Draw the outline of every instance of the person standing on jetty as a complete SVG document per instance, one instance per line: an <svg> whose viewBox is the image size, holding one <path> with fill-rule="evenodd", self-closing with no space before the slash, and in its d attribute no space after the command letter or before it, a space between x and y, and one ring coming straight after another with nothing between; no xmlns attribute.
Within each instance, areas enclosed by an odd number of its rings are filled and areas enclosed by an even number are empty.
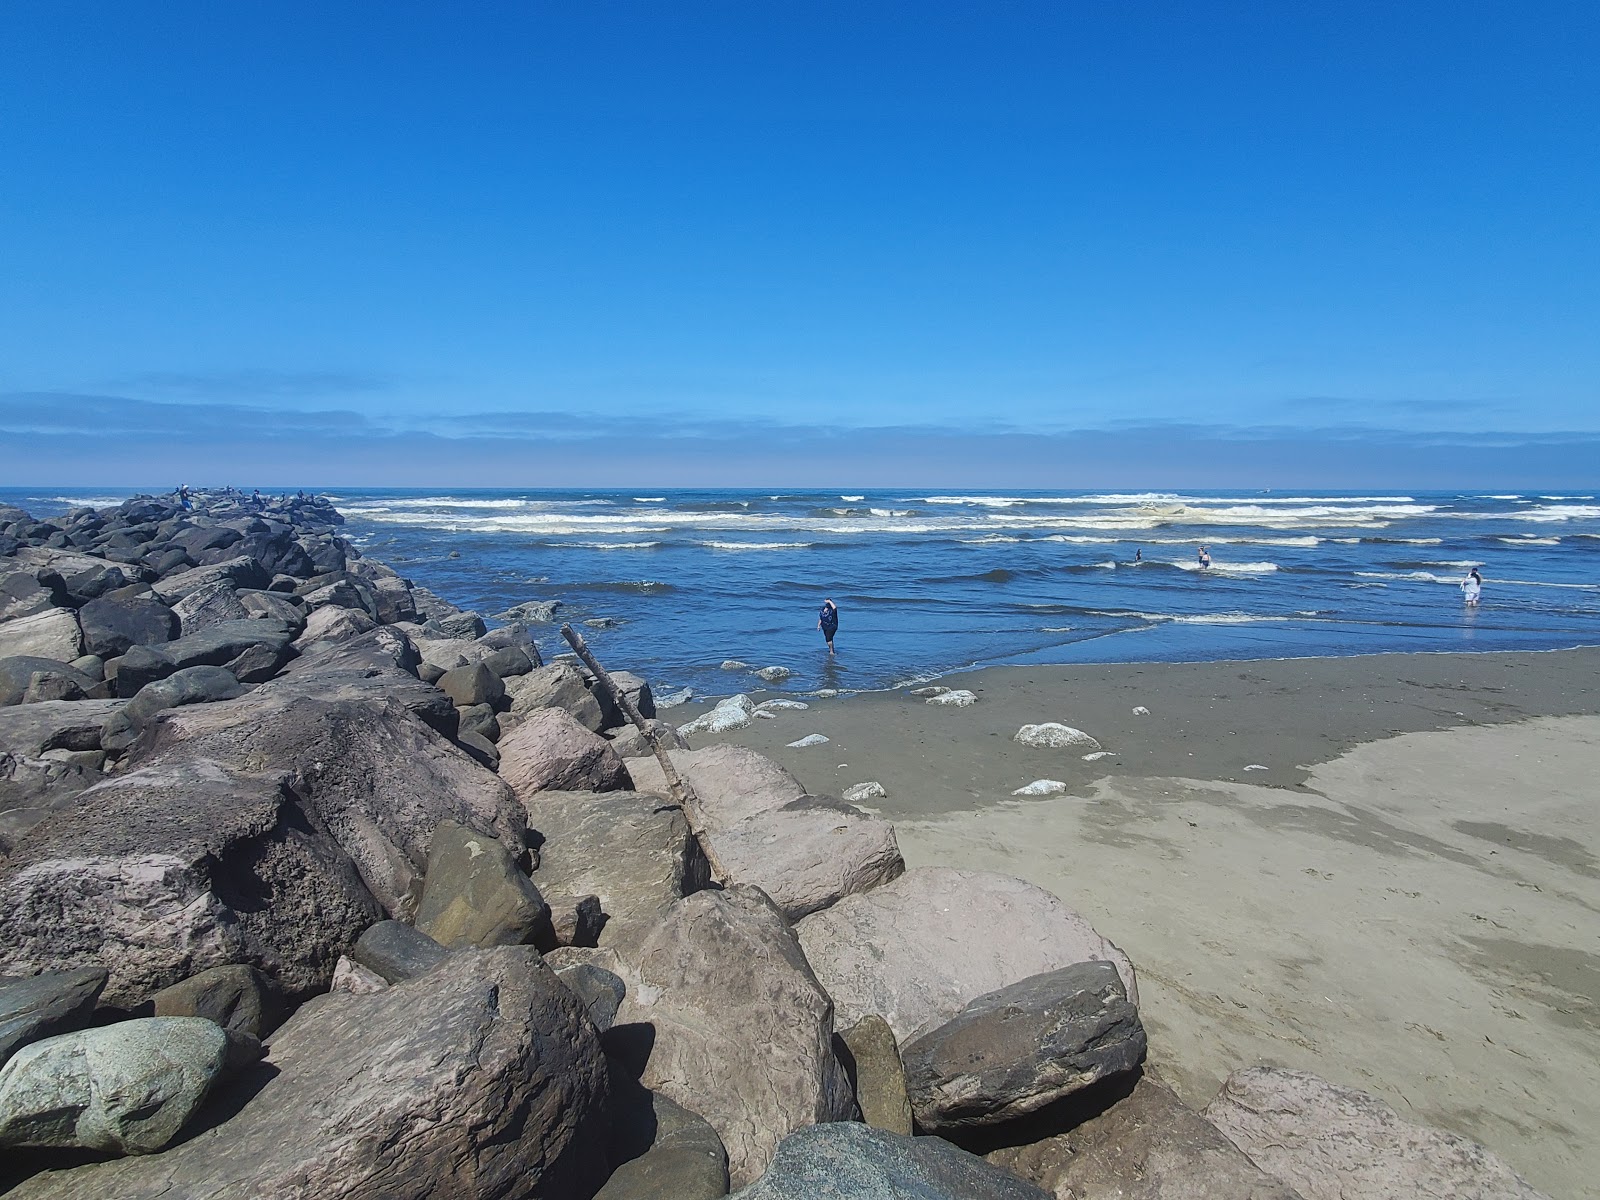
<svg viewBox="0 0 1600 1200"><path fill-rule="evenodd" d="M823 633L826 640L829 656L834 654L833 642L838 628L838 608L831 599L825 599L820 612L817 626Z"/></svg>
<svg viewBox="0 0 1600 1200"><path fill-rule="evenodd" d="M1481 575L1476 567L1472 567L1467 576L1460 583L1467 607L1476 607L1479 603L1483 581Z"/></svg>

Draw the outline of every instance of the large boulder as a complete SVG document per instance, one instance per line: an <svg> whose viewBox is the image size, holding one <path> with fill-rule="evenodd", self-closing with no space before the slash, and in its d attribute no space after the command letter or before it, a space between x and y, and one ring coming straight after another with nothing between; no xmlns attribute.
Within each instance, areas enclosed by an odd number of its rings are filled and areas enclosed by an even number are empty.
<svg viewBox="0 0 1600 1200"><path fill-rule="evenodd" d="M151 720L161 711L193 704L210 703L237 698L247 691L230 672L221 667L199 666L180 670L165 678L145 685L128 703L108 718L101 735L100 747L108 752L119 753L127 749Z"/></svg>
<svg viewBox="0 0 1600 1200"><path fill-rule="evenodd" d="M638 757L653 757L654 750L644 733L635 726L630 724L606 732L604 736L611 742L618 755L625 760ZM688 750L689 744L669 722L655 718L651 718L645 723L664 748Z"/></svg>
<svg viewBox="0 0 1600 1200"><path fill-rule="evenodd" d="M681 811L653 796L627 791L600 793L543 792L524 801L530 826L542 842L534 881L546 895L597 896L605 919L598 941L605 946L636 940L648 934L677 901L704 888L710 880L707 862Z"/></svg>
<svg viewBox="0 0 1600 1200"><path fill-rule="evenodd" d="M506 680L506 690L510 714L521 717L544 708L559 708L565 710L587 729L597 732L605 727L606 722L600 705L587 686L581 672L567 663L554 663Z"/></svg>
<svg viewBox="0 0 1600 1200"><path fill-rule="evenodd" d="M446 947L540 944L547 950L555 945L550 909L536 887L518 867L516 859L498 840L446 819L433 832L427 865L425 884L416 917L416 928Z"/></svg>
<svg viewBox="0 0 1600 1200"><path fill-rule="evenodd" d="M106 658L123 655L133 645L155 645L168 642L179 634L179 619L172 609L158 600L146 597L114 595L91 600L78 611L86 652Z"/></svg>
<svg viewBox="0 0 1600 1200"><path fill-rule="evenodd" d="M1136 1008L1129 1003L1115 965L1104 961L1079 963L1031 977L975 999L955 1017L902 1047L908 1095L919 1127L929 1133L1009 1122L1140 1064L1147 1042Z"/></svg>
<svg viewBox="0 0 1600 1200"><path fill-rule="evenodd" d="M154 1017L58 1035L20 1049L0 1071L0 1146L91 1150L124 1154L149 1154L169 1144L199 1107L229 1065L230 1035L214 1022L192 1017Z"/></svg>
<svg viewBox="0 0 1600 1200"><path fill-rule="evenodd" d="M36 701L30 695L30 690L36 695L40 679L64 681L79 693L78 699L97 685L95 680L65 662L31 655L0 658L0 709L26 704L30 709L51 701ZM68 697L62 696L57 701L66 701Z"/></svg>
<svg viewBox="0 0 1600 1200"><path fill-rule="evenodd" d="M187 636L229 621L252 619L252 614L244 606L232 582L228 580L216 580L189 593L174 604L172 610L179 621L181 635Z"/></svg>
<svg viewBox="0 0 1600 1200"><path fill-rule="evenodd" d="M438 1197L525 1197L542 1200L591 1195L605 1177L606 1069L598 1037L577 1000L529 948L507 948L452 954L448 968L365 995L334 993L306 1005L273 1036L267 1060L216 1095L216 1106L235 1115L162 1154L38 1174L11 1193L15 1200L146 1200L310 1196L363 1200L433 1200Z"/></svg>
<svg viewBox="0 0 1600 1200"><path fill-rule="evenodd" d="M593 1200L720 1200L729 1190L727 1153L715 1130L699 1115L673 1102L667 1096L641 1087L620 1070L612 1070L613 1111L611 1156L617 1167Z"/></svg>
<svg viewBox="0 0 1600 1200"><path fill-rule="evenodd" d="M624 764L607 741L584 727L562 708L536 709L499 741L500 775L523 799L545 790L602 791L631 786Z"/></svg>
<svg viewBox="0 0 1600 1200"><path fill-rule="evenodd" d="M1465 1137L1405 1121L1385 1102L1365 1092L1337 1085L1305 1072L1269 1067L1253 1067L1233 1072L1203 1114L1262 1170L1295 1188L1307 1200L1387 1200L1397 1196L1480 1200L1547 1200L1493 1152Z"/></svg>
<svg viewBox="0 0 1600 1200"><path fill-rule="evenodd" d="M354 866L310 807L299 802L280 774L246 774L204 758L160 763L105 779L87 790L78 804L54 814L26 833L0 871L0 970L28 974L102 964L111 972L103 998L114 1006L135 1007L161 989L214 965L253 964L293 998L326 988L338 954L382 913L361 883Z"/></svg>
<svg viewBox="0 0 1600 1200"><path fill-rule="evenodd" d="M91 1022L96 1002L107 980L107 971L100 967L86 967L62 972L53 972L17 979L0 979L0 1065L8 1060L17 1049L30 1043L83 1027Z"/></svg>
<svg viewBox="0 0 1600 1200"><path fill-rule="evenodd" d="M886 1018L902 1046L956 1016L974 999L1029 977L1079 962L1108 960L1116 965L1130 1003L1138 1005L1134 970L1124 954L1055 896L1025 881L994 873L923 866L871 891L853 895L799 922L795 929L810 963L837 1006L839 1023L848 1025L873 1012Z"/></svg>
<svg viewBox="0 0 1600 1200"><path fill-rule="evenodd" d="M904 1068L893 1031L879 1015L869 1014L838 1034L844 1046L839 1053L851 1081L862 1119L873 1127L909 1136L914 1132L913 1116L907 1092Z"/></svg>
<svg viewBox="0 0 1600 1200"><path fill-rule="evenodd" d="M252 967L236 964L210 968L156 993L153 999L154 1015L166 1017L202 1017L226 1029L260 1038L265 1034L276 1012L277 998L261 975Z"/></svg>
<svg viewBox="0 0 1600 1200"><path fill-rule="evenodd" d="M734 1193L730 1200L1050 1200L1049 1196L1033 1185L937 1137L907 1137L849 1121L803 1128L785 1138L765 1173L754 1183Z"/></svg>
<svg viewBox="0 0 1600 1200"><path fill-rule="evenodd" d="M747 817L777 809L808 794L803 784L779 764L755 751L740 746L724 744L697 750L672 750L667 753L676 771L694 790L707 821L714 826L728 827ZM628 769L638 790L671 796L658 761L653 756L627 760Z"/></svg>
<svg viewBox="0 0 1600 1200"><path fill-rule="evenodd" d="M311 804L355 864L367 886L392 917L411 918L420 895L431 837L441 821L448 819L499 838L513 854L521 854L526 823L522 810L507 786L414 716L399 701L319 700L265 687L239 700L165 711L151 722L129 758L137 764L163 757L207 757L256 769L286 772L295 793Z"/></svg>
<svg viewBox="0 0 1600 1200"><path fill-rule="evenodd" d="M64 663L70 662L84 653L83 637L76 613L66 608L49 608L26 616L22 616L0 623L0 657L28 656L49 659Z"/></svg>
<svg viewBox="0 0 1600 1200"><path fill-rule="evenodd" d="M1147 1074L1109 1082L1095 1092L1100 1103L1089 1117L1065 1131L1032 1143L991 1150L985 1158L1058 1197L1074 1200L1304 1200L1294 1189L1263 1172L1212 1124L1183 1104L1169 1088ZM1099 1095L1104 1088L1115 1088L1110 1096Z"/></svg>
<svg viewBox="0 0 1600 1200"><path fill-rule="evenodd" d="M855 1112L848 1079L833 1050L833 1008L781 914L758 888L735 887L724 891L701 891L676 904L638 948L613 1036L629 1025L650 1025L648 1057L639 1080L700 1114L716 1129L728 1151L730 1174L735 1186L750 1182L765 1168L780 1140L796 1129L821 1122L847 1120Z"/></svg>
<svg viewBox="0 0 1600 1200"><path fill-rule="evenodd" d="M266 589L271 581L271 574L255 559L247 555L239 555L223 561L170 575L156 582L152 587L159 598L169 603L174 603L193 592L215 582L225 580L237 589Z"/></svg>
<svg viewBox="0 0 1600 1200"><path fill-rule="evenodd" d="M351 640L378 627L372 618L360 610L327 605L314 611L305 620L303 630L294 642L296 649L304 650L319 641L339 642Z"/></svg>

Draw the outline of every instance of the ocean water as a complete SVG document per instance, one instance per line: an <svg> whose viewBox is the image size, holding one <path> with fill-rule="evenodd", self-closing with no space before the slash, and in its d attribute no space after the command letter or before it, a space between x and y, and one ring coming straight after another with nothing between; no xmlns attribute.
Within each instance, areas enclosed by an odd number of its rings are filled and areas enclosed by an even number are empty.
<svg viewBox="0 0 1600 1200"><path fill-rule="evenodd" d="M791 668L787 690L885 688L977 665L1319 656L1399 651L1531 650L1600 643L1600 499L1597 495L1267 492L1105 493L1033 492L942 494L935 491L421 491L321 489L347 515L347 534L368 552L458 605L493 615L525 600L561 599L565 620L615 618L616 629L580 628L603 663L644 673L660 690L692 685L702 695L724 695L753 685L747 676L718 669L724 658ZM0 499L45 516L78 502L118 503L127 492L35 488L0 491ZM824 596L841 608L837 658L829 662L815 619ZM1467 609L1457 584L1473 564L1486 578L1482 605ZM553 624L543 641L548 651L565 649ZM1209 571L1196 562L1200 544L1211 547Z"/></svg>

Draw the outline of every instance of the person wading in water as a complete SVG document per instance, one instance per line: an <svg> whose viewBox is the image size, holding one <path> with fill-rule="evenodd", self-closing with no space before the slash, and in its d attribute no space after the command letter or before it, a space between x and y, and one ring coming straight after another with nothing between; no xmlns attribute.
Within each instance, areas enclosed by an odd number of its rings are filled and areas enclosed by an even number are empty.
<svg viewBox="0 0 1600 1200"><path fill-rule="evenodd" d="M838 626L838 608L831 599L825 599L819 614L818 627L824 634L830 656L834 654L833 642Z"/></svg>

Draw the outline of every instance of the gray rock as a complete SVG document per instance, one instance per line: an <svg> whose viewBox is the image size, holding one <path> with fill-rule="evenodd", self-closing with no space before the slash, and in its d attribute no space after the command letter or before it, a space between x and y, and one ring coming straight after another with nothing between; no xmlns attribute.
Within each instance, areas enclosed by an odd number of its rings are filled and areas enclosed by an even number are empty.
<svg viewBox="0 0 1600 1200"><path fill-rule="evenodd" d="M545 898L551 909L551 922L555 941L558 946L581 947L597 947L606 919L599 897L593 893L574 897L554 894Z"/></svg>
<svg viewBox="0 0 1600 1200"><path fill-rule="evenodd" d="M122 708L124 702L116 700L89 700L76 702L49 702L0 709L0 750L35 757L52 750L86 751L100 749L100 730L109 716Z"/></svg>
<svg viewBox="0 0 1600 1200"><path fill-rule="evenodd" d="M481 615L471 611L462 611L436 617L436 622L448 637L472 640L482 637L487 631L487 627Z"/></svg>
<svg viewBox="0 0 1600 1200"><path fill-rule="evenodd" d="M842 799L851 804L861 804L874 799L885 798L888 793L882 784L876 781L868 781L845 788L842 794Z"/></svg>
<svg viewBox="0 0 1600 1200"><path fill-rule="evenodd" d="M810 963L834 1000L840 1024L851 1024L872 1012L885 1017L902 1046L957 1015L972 1000L1030 976L1084 961L1111 961L1116 965L1131 1003L1138 1004L1133 968L1123 953L1053 895L1022 880L992 873L922 866L879 888L851 896L799 922L796 930Z"/></svg>
<svg viewBox="0 0 1600 1200"><path fill-rule="evenodd" d="M560 600L524 602L495 615L499 618L511 621L545 623L553 621L556 613L564 606Z"/></svg>
<svg viewBox="0 0 1600 1200"><path fill-rule="evenodd" d="M536 944L547 950L556 944L549 907L533 883L519 870L514 856L497 840L447 819L435 829L430 847L425 884L416 918L416 927L444 947Z"/></svg>
<svg viewBox="0 0 1600 1200"><path fill-rule="evenodd" d="M924 701L929 705L956 707L969 707L977 703L978 698L971 690L962 689L948 690L948 689Z"/></svg>
<svg viewBox="0 0 1600 1200"><path fill-rule="evenodd" d="M1367 1093L1336 1085L1309 1073L1269 1067L1251 1067L1232 1073L1202 1114L1265 1172L1295 1188L1305 1200L1388 1200L1392 1197L1435 1197L1465 1200L1547 1200L1494 1153L1465 1137L1405 1121L1388 1104Z"/></svg>
<svg viewBox="0 0 1600 1200"><path fill-rule="evenodd" d="M748 726L754 718L755 705L748 695L740 693L722 700L710 711L680 726L680 732L686 735L701 733L720 733Z"/></svg>
<svg viewBox="0 0 1600 1200"><path fill-rule="evenodd" d="M1095 738L1079 729L1055 721L1039 724L1026 724L1020 727L1013 740L1020 744L1035 748L1055 749L1060 748L1093 751L1101 750L1101 745Z"/></svg>
<svg viewBox="0 0 1600 1200"><path fill-rule="evenodd" d="M424 933L399 921L388 920L376 923L363 932L348 952L348 957L355 963L375 973L391 984L420 976L439 964L446 956L446 948Z"/></svg>
<svg viewBox="0 0 1600 1200"><path fill-rule="evenodd" d="M145 685L134 698L107 719L100 738L100 747L113 754L125 751L156 715L165 710L192 704L208 703L237 698L247 691L231 673L222 667L200 666L180 670L165 678Z"/></svg>
<svg viewBox="0 0 1600 1200"><path fill-rule="evenodd" d="M913 1134L913 1119L902 1061L893 1031L880 1015L868 1014L838 1035L845 1045L840 1057L850 1078L862 1119L872 1127L907 1136Z"/></svg>
<svg viewBox="0 0 1600 1200"><path fill-rule="evenodd" d="M58 671L36 672L31 678L21 700L22 705L62 701L77 701L85 698L86 689L71 675Z"/></svg>
<svg viewBox="0 0 1600 1200"><path fill-rule="evenodd" d="M341 642L350 640L375 629L378 625L368 614L359 609L334 606L326 606L313 611L303 619L303 627L293 643L297 649L303 650L318 642Z"/></svg>
<svg viewBox="0 0 1600 1200"><path fill-rule="evenodd" d="M521 717L543 708L559 708L565 710L587 729L597 732L606 725L600 704L586 686L582 673L567 663L552 663L505 682L510 713Z"/></svg>
<svg viewBox="0 0 1600 1200"><path fill-rule="evenodd" d="M0 623L0 658L26 656L50 659L64 664L84 654L84 642L75 612L62 608L51 608Z"/></svg>
<svg viewBox="0 0 1600 1200"><path fill-rule="evenodd" d="M357 963L347 955L341 955L336 964L329 990L334 993L343 992L355 995L364 995L385 989L390 985L381 975Z"/></svg>
<svg viewBox="0 0 1600 1200"><path fill-rule="evenodd" d="M552 963L560 980L578 996L597 1029L603 1033L613 1026L617 1012L626 994L626 985L619 975L594 962L580 962L563 966Z"/></svg>
<svg viewBox="0 0 1600 1200"><path fill-rule="evenodd" d="M727 1195L729 1184L727 1153L719 1136L707 1121L660 1093L645 1088L613 1068L613 1120L612 1158L620 1163L594 1200L714 1200Z"/></svg>
<svg viewBox="0 0 1600 1200"><path fill-rule="evenodd" d="M104 680L105 660L98 655L87 653L69 664L73 669L98 682Z"/></svg>
<svg viewBox="0 0 1600 1200"><path fill-rule="evenodd" d="M1299 1193L1262 1171L1212 1124L1183 1104L1164 1084L1145 1074L1131 1088L1120 1080L1109 1106L1102 1104L1086 1120L1073 1119L1073 1128L1027 1145L1011 1146L989 1152L984 1158L1057 1196L1085 1200L1303 1200Z"/></svg>
<svg viewBox="0 0 1600 1200"><path fill-rule="evenodd" d="M768 666L752 672L758 677L767 682L782 682L791 676L792 672L789 668L781 666Z"/></svg>
<svg viewBox="0 0 1600 1200"><path fill-rule="evenodd" d="M1087 962L1036 975L973 1000L960 1014L906 1045L902 1051L907 1090L919 1129L931 1132L1001 1124L1032 1112L1110 1076L1132 1070L1143 1059L1147 1040L1134 1005L1129 1003L1114 963Z"/></svg>
<svg viewBox="0 0 1600 1200"><path fill-rule="evenodd" d="M936 1137L907 1137L852 1122L804 1127L784 1139L765 1174L752 1185L732 1194L734 1200L1050 1200L1047 1194L1007 1172Z"/></svg>
<svg viewBox="0 0 1600 1200"><path fill-rule="evenodd" d="M290 597L277 592L258 590L244 590L236 593L247 615L252 618L269 618L282 621L303 631L309 621L307 615Z"/></svg>
<svg viewBox="0 0 1600 1200"><path fill-rule="evenodd" d="M669 757L678 773L692 786L709 823L728 827L749 816L771 811L806 795L806 788L781 766L757 752L740 746L719 745L693 751L669 751ZM666 797L670 794L660 767L652 756L628 760L627 766L637 788Z"/></svg>
<svg viewBox="0 0 1600 1200"><path fill-rule="evenodd" d="M505 697L505 687L499 677L481 662L459 667L447 671L436 681L436 685L448 695L457 707L486 704L492 706L499 704Z"/></svg>
<svg viewBox="0 0 1600 1200"><path fill-rule="evenodd" d="M606 736L619 756L624 759L652 756L654 752L644 735L637 727L630 724L607 732ZM670 723L652 718L647 720L647 727L651 729L667 749L689 749L688 743Z"/></svg>
<svg viewBox="0 0 1600 1200"><path fill-rule="evenodd" d="M492 771L499 771L500 756L497 745L476 728L468 728L457 734L456 741L460 748L481 765Z"/></svg>
<svg viewBox="0 0 1600 1200"><path fill-rule="evenodd" d="M77 1148L127 1154L148 1154L167 1146L200 1106L229 1063L229 1035L213 1022L196 1018L156 1017L67 1033L22 1047L0 1070L0 1146Z"/></svg>
<svg viewBox="0 0 1600 1200"><path fill-rule="evenodd" d="M652 795L619 791L603 793L543 792L527 798L528 823L544 839L534 880L545 894L596 895L606 918L597 940L603 946L643 938L676 901L707 886L710 873L698 842L692 837L682 812Z"/></svg>
<svg viewBox="0 0 1600 1200"><path fill-rule="evenodd" d="M181 635L186 636L228 621L251 619L252 615L242 603L232 582L220 579L195 589L172 605L172 611L179 621Z"/></svg>
<svg viewBox="0 0 1600 1200"><path fill-rule="evenodd" d="M265 685L240 700L170 710L159 715L147 728L132 757L140 764L166 754L206 757L287 772L295 793L313 807L355 863L366 886L392 916L410 919L420 898L427 855L435 828L445 819L494 834L512 853L520 853L526 822L513 794L501 781L451 745L393 698L314 700L289 687L290 678ZM371 683L392 678L381 673Z"/></svg>
<svg viewBox="0 0 1600 1200"><path fill-rule="evenodd" d="M53 815L26 833L0 871L0 968L27 974L101 964L110 972L104 1000L131 1009L159 990L214 965L249 962L294 998L326 987L339 952L382 914L316 812L300 803L278 775L246 775L204 759L158 763L105 779L84 792L84 801Z"/></svg>
<svg viewBox="0 0 1600 1200"><path fill-rule="evenodd" d="M629 671L611 671L610 676L612 682L646 719L655 717L656 708L650 685L641 677ZM590 689L601 706L606 729L630 725L630 720L622 709L602 686L596 684Z"/></svg>
<svg viewBox="0 0 1600 1200"><path fill-rule="evenodd" d="M527 674L537 666L524 648L518 644L495 649L482 660L483 664L502 680Z"/></svg>
<svg viewBox="0 0 1600 1200"><path fill-rule="evenodd" d="M85 967L79 969L15 979L0 979L0 1063L7 1061L18 1048L33 1042L84 1027L90 1023L96 1002L107 981L107 971L100 967Z"/></svg>
<svg viewBox="0 0 1600 1200"><path fill-rule="evenodd" d="M160 1155L43 1173L11 1193L15 1200L170 1200L174 1197L332 1197L431 1200L439 1197L590 1196L605 1177L606 1069L597 1034L576 999L529 948L506 948L452 955L451 968L367 995L334 994L305 1005L273 1038L267 1061L217 1097L217 1105L237 1109L234 1116Z"/></svg>
<svg viewBox="0 0 1600 1200"><path fill-rule="evenodd" d="M159 599L171 604L205 586L225 579L237 589L267 589L272 577L261 564L247 554L213 564L202 566L165 577L152 586Z"/></svg>
<svg viewBox="0 0 1600 1200"><path fill-rule="evenodd" d="M733 1183L748 1183L763 1170L780 1140L795 1129L821 1122L845 1120L855 1113L849 1083L832 1049L833 1011L783 917L759 889L736 887L723 891L702 891L674 905L639 947L628 966L628 994L618 1015L618 1026L649 1024L655 1032L639 1081L700 1113L716 1130L727 1148Z"/></svg>
<svg viewBox="0 0 1600 1200"><path fill-rule="evenodd" d="M155 1015L163 1017L202 1017L224 1028L260 1039L268 1030L277 1008L276 998L266 982L257 971L247 965L229 965L211 968L156 993L153 999Z"/></svg>
<svg viewBox="0 0 1600 1200"><path fill-rule="evenodd" d="M29 692L39 678L59 678L70 682L81 693L86 693L95 688L95 681L64 662L32 655L0 658L0 709L23 704ZM42 701L29 701L34 705Z"/></svg>
<svg viewBox="0 0 1600 1200"><path fill-rule="evenodd" d="M549 708L534 711L496 744L500 754L500 776L524 800L542 790L585 790L602 791L630 786L631 781L622 761L606 740L582 726L563 709Z"/></svg>
<svg viewBox="0 0 1600 1200"><path fill-rule="evenodd" d="M459 707L459 731L458 736L470 733L476 734L492 744L498 741L501 732L496 714L488 703Z"/></svg>

